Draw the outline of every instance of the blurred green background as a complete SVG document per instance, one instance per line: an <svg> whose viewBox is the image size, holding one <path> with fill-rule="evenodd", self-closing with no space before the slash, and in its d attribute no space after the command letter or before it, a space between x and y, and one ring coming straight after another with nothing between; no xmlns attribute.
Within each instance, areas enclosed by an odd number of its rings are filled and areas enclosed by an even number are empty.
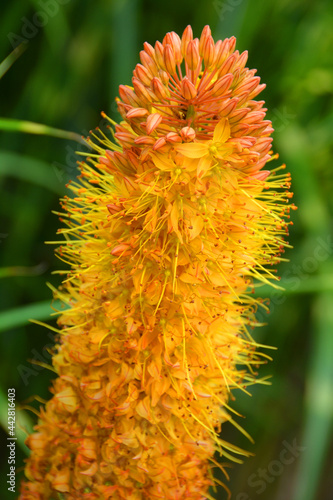
<svg viewBox="0 0 333 500"><path fill-rule="evenodd" d="M192 25L195 36L199 36L205 24L210 24L215 40L235 34L239 51L249 50L249 68L256 68L267 88L263 93L274 128L274 149L291 172L298 211L291 214L295 225L291 228L290 243L295 247L286 254L291 262L278 267L285 293L263 288L261 293L271 297L271 314L259 317L268 324L253 333L259 342L277 347L272 353L273 361L261 369L260 375L272 374L272 387L257 385L251 389L252 398L235 392L234 408L247 417L240 422L255 439L254 446L227 423L223 429L223 438L250 450L254 456L230 468L229 486L235 500L329 500L333 498L333 459L332 436L333 404L333 239L332 229L333 197L332 151L333 147L333 5L332 1L286 0L169 1L137 0L15 0L2 3L0 57L2 74L16 56L6 59L21 41L25 49L0 80L1 118L33 121L85 135L101 122L100 110L118 120L114 99L119 83L128 84L144 40L153 43L172 30L180 35L188 23ZM50 211L58 209L58 199L65 191L65 183L76 176L75 151L83 148L77 142L58 138L7 131L8 123L0 120L0 153L1 197L0 201L1 303L0 322L1 382L0 415L2 427L6 428L8 387L15 387L18 404L31 405L34 394L47 399L52 372L27 361L34 358L46 363L51 359L47 349L52 345L52 332L27 321L31 318L45 320L50 313L51 292L46 283L59 284L59 277L51 273L63 266L54 257L54 247L43 242L53 240L60 221ZM18 430L17 457L17 486L22 478L22 466L26 451L23 442L23 433ZM1 499L17 497L7 490L5 478L8 470L6 446L2 446L1 469L3 475ZM31 412L23 412L18 426L30 428L35 417ZM221 487L212 496L221 500L228 497ZM6 442L5 430L1 429L2 442Z"/></svg>

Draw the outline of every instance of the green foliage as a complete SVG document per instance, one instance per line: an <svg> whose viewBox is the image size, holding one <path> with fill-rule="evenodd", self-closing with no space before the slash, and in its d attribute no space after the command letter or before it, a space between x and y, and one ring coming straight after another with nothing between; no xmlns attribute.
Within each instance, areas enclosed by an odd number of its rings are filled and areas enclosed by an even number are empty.
<svg viewBox="0 0 333 500"><path fill-rule="evenodd" d="M75 151L83 149L80 137L101 123L100 110L118 120L114 99L119 83L130 84L131 74L144 41L153 43L168 31L181 32L190 23L197 37L205 24L210 24L215 40L236 34L238 50L249 50L249 67L256 67L267 88L263 94L274 129L274 149L291 172L298 211L292 214L294 223L289 242L295 247L285 255L291 261L278 267L285 291L258 289L260 295L270 294L271 314L260 313L260 320L268 325L252 333L260 343L276 346L272 361L260 370L260 376L272 375L272 387L254 386L252 399L237 393L233 406L248 419L242 423L254 439L256 445L249 445L231 424L223 427L224 438L245 447L256 454L242 465L233 467L229 486L235 500L269 499L330 500L332 488L330 466L333 457L331 444L333 415L332 398L333 320L332 316L333 266L332 204L333 92L332 45L333 5L330 0L315 2L305 0L270 2L266 0L182 1L170 0L166 3L149 0L107 0L29 1L17 0L2 7L0 58L1 130L0 143L1 225L0 229L1 281L0 345L2 357L0 368L0 420L6 429L7 389L15 386L17 405L39 407L32 399L37 394L47 399L52 372L43 366L29 363L28 359L49 364L52 335L46 328L28 322L32 318L45 321L50 313L51 292L45 282L59 286L60 276L52 273L65 265L55 260L52 245L44 245L45 240L54 242L59 221L51 212L59 209L58 197L65 193L65 184L77 175ZM26 451L21 432L17 447L17 486L22 476L21 468ZM35 416L24 411L22 426L30 430ZM0 468L5 476L9 470L5 454ZM4 487L2 499L12 498L13 494ZM219 500L227 497L220 488L214 495ZM62 136L53 130L74 132Z"/></svg>

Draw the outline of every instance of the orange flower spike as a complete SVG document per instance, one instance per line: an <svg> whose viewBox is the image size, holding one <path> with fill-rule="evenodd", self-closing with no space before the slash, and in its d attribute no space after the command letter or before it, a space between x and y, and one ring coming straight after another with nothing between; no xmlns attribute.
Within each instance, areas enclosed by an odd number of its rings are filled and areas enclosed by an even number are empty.
<svg viewBox="0 0 333 500"><path fill-rule="evenodd" d="M235 51L235 37L214 43L209 26L205 27L199 40L188 25L181 38L172 31L153 46L145 43L133 75L133 87L120 85L118 105L123 121L118 125L109 119L115 130L115 144L97 129L89 143L97 151L80 164L81 174L77 181L69 184L74 196L65 196L62 202L63 241L57 252L60 258L71 265L71 270L54 297L71 306L59 312L59 334L52 365L58 375L51 389L53 396L40 412L35 432L26 440L31 452L25 467L26 478L21 487L20 500L73 499L151 500L158 498L169 500L201 500L211 498L207 490L214 484L212 472L217 463L213 456L215 452L230 459L241 451L218 437L226 422L239 426L227 412L235 388L244 390L255 381L255 367L265 362L249 332L258 322L254 312L265 303L253 295L253 280L274 284L277 278L271 266L277 264L287 244L283 239L288 234L291 184L290 173L280 173L286 167L268 168L266 163L275 158L271 149L271 122L265 119L264 101L254 101L255 96L264 88L254 70L246 69L247 53Z"/></svg>

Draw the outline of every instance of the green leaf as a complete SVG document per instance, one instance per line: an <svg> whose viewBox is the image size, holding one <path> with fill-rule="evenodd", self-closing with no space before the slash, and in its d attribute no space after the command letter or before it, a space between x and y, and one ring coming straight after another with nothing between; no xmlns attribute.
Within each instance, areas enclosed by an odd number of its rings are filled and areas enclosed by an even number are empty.
<svg viewBox="0 0 333 500"><path fill-rule="evenodd" d="M315 500L321 477L322 470L331 440L333 428L333 366L332 362L333 354L333 311L332 307L333 299L333 292L320 294L315 304L313 345L311 349L311 364L306 386L305 413L305 423L301 445L305 447L305 451L301 454L294 500Z"/></svg>
<svg viewBox="0 0 333 500"><path fill-rule="evenodd" d="M61 182L55 182L56 178L51 169L51 165L44 161L31 157L8 151L9 152L0 152L0 174L2 177L7 176L15 177L43 187L57 194L63 195L65 188Z"/></svg>
<svg viewBox="0 0 333 500"><path fill-rule="evenodd" d="M28 324L30 319L39 320L43 321L44 320L50 319L50 315L52 312L51 305L50 301L44 301L19 307L11 309L6 311L0 312L0 331L3 331L21 326ZM52 307L57 310L61 308L61 301L53 301Z"/></svg>
<svg viewBox="0 0 333 500"><path fill-rule="evenodd" d="M0 79L1 79L14 63L26 49L27 45L23 43L22 43L14 49L0 64Z"/></svg>

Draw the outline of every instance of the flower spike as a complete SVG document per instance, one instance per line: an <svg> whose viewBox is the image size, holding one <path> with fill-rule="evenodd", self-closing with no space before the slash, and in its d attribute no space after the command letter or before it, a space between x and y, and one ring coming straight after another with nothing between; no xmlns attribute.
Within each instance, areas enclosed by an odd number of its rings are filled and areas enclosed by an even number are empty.
<svg viewBox="0 0 333 500"><path fill-rule="evenodd" d="M51 389L53 396L39 412L39 421L26 443L32 451L26 465L20 500L32 499L197 500L212 499L207 489L214 484L212 470L218 464L213 453L239 462L239 454L249 454L223 440L223 426L229 422L250 437L231 416L229 404L234 389L247 390L256 380L258 365L265 363L267 356L259 352L250 332L258 324L257 309L268 310L266 302L253 295L255 287L263 283L278 287L275 269L287 245L290 204L290 173L283 174L284 167L270 168L272 123L265 119L264 101L254 100L264 87L254 71L246 68L247 54L235 51L235 37L214 43L209 26L205 26L200 39L194 38L189 25L181 38L173 31L154 46L145 43L133 75L133 86L120 85L118 105L123 121L115 125L114 143L100 131L94 132L90 146L96 150L80 164L81 176L68 186L71 194L62 200L59 258L72 266L54 297L71 306L59 312L59 332L52 362L57 375Z"/></svg>

